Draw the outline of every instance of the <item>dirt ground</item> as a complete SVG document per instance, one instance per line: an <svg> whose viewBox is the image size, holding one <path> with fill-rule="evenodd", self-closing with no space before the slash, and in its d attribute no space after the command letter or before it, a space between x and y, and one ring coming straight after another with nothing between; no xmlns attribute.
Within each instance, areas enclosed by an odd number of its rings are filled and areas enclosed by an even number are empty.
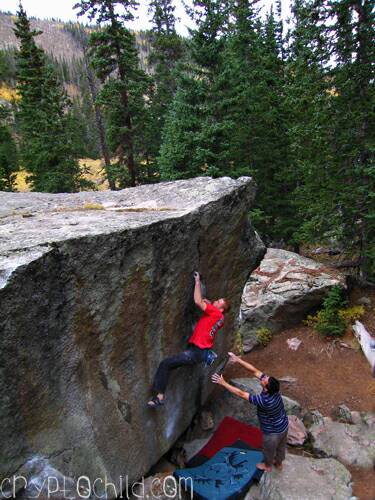
<svg viewBox="0 0 375 500"><path fill-rule="evenodd" d="M347 334L341 341L351 347L340 347L340 342L334 343L321 340L317 333L305 326L300 326L283 331L276 335L270 344L266 348L254 350L243 358L261 370L278 378L291 377L298 379L295 383L281 383L283 394L297 400L302 406L304 410L317 409L325 415L332 415L332 411L340 404L345 404L352 410L375 412L375 380L372 376L370 364L354 342L352 334ZM229 378L248 376L248 372L236 364L227 368L224 376ZM296 337L303 341L296 352L288 348L287 339Z"/></svg>
<svg viewBox="0 0 375 500"><path fill-rule="evenodd" d="M264 348L256 348L243 358L261 370L277 378L292 377L298 379L293 383L281 383L282 393L298 401L302 406L304 411L310 409L318 409L324 416L332 416L334 409L340 404L346 404L351 410L375 412L375 380L372 376L370 365L361 350L351 331L347 332L344 338L339 341L334 342L321 339L318 333L308 327L301 325L284 331L275 335L270 344ZM375 500L375 470L366 471L350 468L354 483L353 492L360 500ZM362 295L371 298L372 306L361 320L371 334L375 337L375 291L354 290L351 296L352 304ZM248 376L248 372L237 365L228 365L223 376L227 379ZM289 349L286 340L297 336L302 342L297 351ZM349 347L342 346L342 342Z"/></svg>

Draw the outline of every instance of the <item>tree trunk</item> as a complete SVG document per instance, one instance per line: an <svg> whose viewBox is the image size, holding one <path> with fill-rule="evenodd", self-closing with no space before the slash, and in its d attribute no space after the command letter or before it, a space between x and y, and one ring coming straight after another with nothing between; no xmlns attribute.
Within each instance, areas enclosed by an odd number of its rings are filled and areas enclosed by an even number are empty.
<svg viewBox="0 0 375 500"><path fill-rule="evenodd" d="M369 132L369 110L368 106L369 98L368 94L371 76L371 72L364 72L358 82L358 91L362 105L362 114L363 112L362 122L358 131L358 136L360 140L360 153L359 157L361 166L361 176L363 181L367 186L368 193L372 191L372 182L368 175L365 174L365 169L370 157L370 152L367 146L367 139ZM370 3L366 0L363 2L360 0L352 0L351 3L358 16L358 43L357 62L362 67L370 67L370 55L372 44L372 38L369 36L371 23L369 13L371 10ZM367 203L360 203L360 210L361 218L359 230L360 250L361 259L360 264L360 277L367 281L368 278L368 261L367 254L368 244L367 237L368 233L365 219L368 209Z"/></svg>
<svg viewBox="0 0 375 500"><path fill-rule="evenodd" d="M135 166L134 157L134 153L132 133L132 123L128 108L128 94L126 90L121 92L121 98L124 108L126 111L126 115L125 122L128 132L124 138L127 145L128 154L127 155L128 165L128 169L130 174L131 182L131 186L135 186L136 184ZM125 80L121 76L121 71L120 76L123 81Z"/></svg>
<svg viewBox="0 0 375 500"><path fill-rule="evenodd" d="M95 114L95 119L97 127L98 135L102 156L104 160L104 166L106 174L107 179L111 190L116 190L116 185L112 175L111 174L111 167L110 156L107 144L105 138L105 134L103 120L101 111L99 106L96 102L97 92L93 74L89 67L88 62L86 56L86 47L83 47L85 66L90 92L94 108Z"/></svg>
<svg viewBox="0 0 375 500"><path fill-rule="evenodd" d="M131 187L136 185L135 163L134 158L134 149L132 133L132 122L131 117L129 111L129 104L128 93L125 87L121 92L121 99L123 107L125 114L125 124L127 128L127 132L125 138L124 136L124 141L127 146L127 158L128 168L131 180L130 183ZM115 46L117 55L117 65L119 72L120 80L125 84L126 79L126 75L123 67L121 63L121 50L119 45L117 41ZM114 19L114 14L113 7L111 4L110 9L112 17L112 27L116 30Z"/></svg>

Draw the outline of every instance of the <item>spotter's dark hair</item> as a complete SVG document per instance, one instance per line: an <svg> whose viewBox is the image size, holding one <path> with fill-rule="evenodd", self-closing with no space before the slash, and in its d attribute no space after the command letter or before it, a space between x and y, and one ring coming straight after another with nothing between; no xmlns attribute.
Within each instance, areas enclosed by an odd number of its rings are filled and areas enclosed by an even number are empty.
<svg viewBox="0 0 375 500"><path fill-rule="evenodd" d="M275 378L273 377L269 377L268 381L267 388L269 395L272 395L278 393L280 389L280 385L279 381Z"/></svg>

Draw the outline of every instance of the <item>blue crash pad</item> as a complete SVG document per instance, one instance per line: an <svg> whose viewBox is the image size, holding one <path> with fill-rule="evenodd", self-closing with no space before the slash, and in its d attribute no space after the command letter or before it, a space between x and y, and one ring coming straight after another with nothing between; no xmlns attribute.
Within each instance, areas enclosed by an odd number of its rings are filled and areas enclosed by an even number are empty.
<svg viewBox="0 0 375 500"><path fill-rule="evenodd" d="M174 475L182 486L189 491L193 490L194 498L205 500L233 500L241 496L250 486L254 480L258 480L263 473L256 468L256 464L263 461L263 454L259 451L225 447L219 451L216 455L203 464L197 467L175 470Z"/></svg>

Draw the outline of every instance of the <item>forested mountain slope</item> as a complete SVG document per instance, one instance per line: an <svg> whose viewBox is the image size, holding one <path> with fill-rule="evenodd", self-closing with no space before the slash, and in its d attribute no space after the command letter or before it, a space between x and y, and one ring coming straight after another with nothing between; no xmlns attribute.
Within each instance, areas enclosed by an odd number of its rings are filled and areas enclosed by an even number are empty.
<svg viewBox="0 0 375 500"><path fill-rule="evenodd" d="M65 22L56 19L44 20L34 18L30 18L32 29L43 31L37 39L37 44L47 53L51 55L55 59L69 63L74 60L83 58L83 52L82 47L74 33L74 29L81 23ZM0 50L14 49L19 46L18 42L13 31L16 16L11 14L0 12ZM145 32L136 33L136 38L141 64L145 69L148 65L147 60L150 50L150 43ZM91 31L92 27L86 27L87 33Z"/></svg>
<svg viewBox="0 0 375 500"><path fill-rule="evenodd" d="M86 26L78 22L63 22L57 19L45 20L30 18L31 29L40 32L35 39L36 43L46 54L64 88L72 102L76 131L82 131L75 134L79 156L84 157L96 158L100 156L94 112L92 91L88 78L87 61L84 60L84 47L87 43L89 35L94 31L95 26ZM15 23L17 16L7 13L0 12L0 105L11 106L20 99L16 92L16 53L19 48L19 42L14 34ZM148 61L151 49L150 36L148 32L139 32L134 35L141 68L146 72L152 73L152 66ZM97 89L100 84L97 80L94 84Z"/></svg>
<svg viewBox="0 0 375 500"><path fill-rule="evenodd" d="M52 55L57 59L70 62L75 59L79 59L83 57L83 53L82 48L78 42L67 28L69 24L56 20L43 20L31 18L31 24L32 28L43 32L38 38L38 43L44 51ZM20 46L13 31L16 16L4 13L0 13L0 49L7 49Z"/></svg>
<svg viewBox="0 0 375 500"><path fill-rule="evenodd" d="M327 4L310 0L293 0L291 8L292 23L284 23L280 0L276 0L266 15L261 14L256 1L224 2L220 0L194 0L187 14L196 23L187 40L177 35L174 0L150 0L151 31L138 35L138 42L126 25L138 14L135 5L117 0L82 0L75 6L78 19L93 19L90 31L83 24L50 22L50 26L43 26L48 36L70 38L71 49L63 48L68 58L62 59L47 46L45 52L38 46L40 37L22 9L17 13L18 37L24 47L17 56L18 70L13 67L15 44L0 51L0 84L9 103L1 122L4 154L0 166L2 189L13 190L15 173L20 165L26 173L26 182L32 191L64 192L68 189L61 179L61 169L66 167L72 191L85 188L76 175L78 160L84 158L103 159L103 168L110 190L146 183L203 176L222 177L252 176L258 184L257 202L251 214L254 225L269 244L292 247L296 252L303 242L339 247L348 257L346 266L354 269L365 279L375 275L374 156L374 12L371 0L338 0ZM3 16L4 40L11 39L11 16ZM87 47L86 56L78 58L73 55L77 43ZM68 139L60 141L52 137L50 124ZM138 62L147 60L147 72ZM69 148L69 160L60 152ZM8 96L17 84L17 94ZM73 176L68 168L74 164Z"/></svg>

